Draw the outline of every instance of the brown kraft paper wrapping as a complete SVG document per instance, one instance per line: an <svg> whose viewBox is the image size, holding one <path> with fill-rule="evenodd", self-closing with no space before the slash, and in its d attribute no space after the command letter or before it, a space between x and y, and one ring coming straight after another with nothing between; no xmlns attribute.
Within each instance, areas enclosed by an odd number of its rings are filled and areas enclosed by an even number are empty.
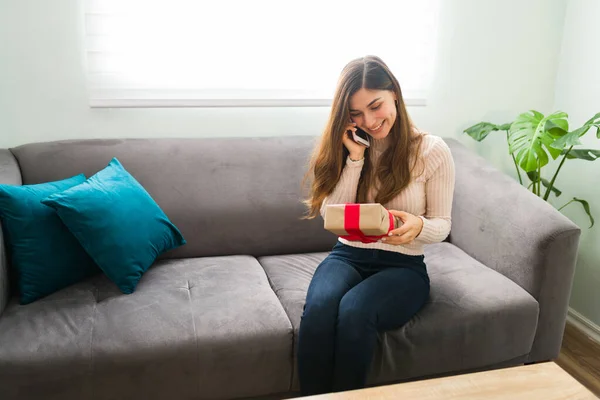
<svg viewBox="0 0 600 400"><path fill-rule="evenodd" d="M362 233L367 236L376 236L385 235L389 230L389 214L387 209L378 203L366 203L360 205L360 212L359 227ZM345 204L332 204L326 206L325 210L324 225L325 229L339 236L345 236L349 234L344 228L345 224L344 225ZM394 230L402 224L398 217L394 217Z"/></svg>

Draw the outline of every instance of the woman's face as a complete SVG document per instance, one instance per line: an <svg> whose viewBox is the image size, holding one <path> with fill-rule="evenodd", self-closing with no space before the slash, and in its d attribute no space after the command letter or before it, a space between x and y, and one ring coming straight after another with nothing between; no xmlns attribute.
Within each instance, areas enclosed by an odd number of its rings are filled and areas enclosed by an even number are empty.
<svg viewBox="0 0 600 400"><path fill-rule="evenodd" d="M376 140L385 138L389 133L397 117L397 113L395 104L396 96L392 91L386 90L372 90L362 88L350 97L349 102L350 109L349 110L352 121Z"/></svg>

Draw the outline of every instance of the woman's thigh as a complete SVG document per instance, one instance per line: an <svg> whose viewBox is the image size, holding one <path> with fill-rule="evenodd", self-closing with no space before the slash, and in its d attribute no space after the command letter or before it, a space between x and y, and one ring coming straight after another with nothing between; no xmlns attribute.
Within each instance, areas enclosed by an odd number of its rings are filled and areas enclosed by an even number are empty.
<svg viewBox="0 0 600 400"><path fill-rule="evenodd" d="M334 255L330 255L321 262L317 268L309 286L306 299L305 309L313 307L318 308L330 305L335 305L336 311L340 301L348 291L361 282L361 275L355 269L348 260Z"/></svg>
<svg viewBox="0 0 600 400"><path fill-rule="evenodd" d="M395 268L391 267L380 271L359 283L346 293L342 299L340 306L340 313L348 313L366 318L375 323L377 329L381 331L396 329L400 327L410 320L428 300L430 288L428 280L423 278L422 274L410 268Z"/></svg>

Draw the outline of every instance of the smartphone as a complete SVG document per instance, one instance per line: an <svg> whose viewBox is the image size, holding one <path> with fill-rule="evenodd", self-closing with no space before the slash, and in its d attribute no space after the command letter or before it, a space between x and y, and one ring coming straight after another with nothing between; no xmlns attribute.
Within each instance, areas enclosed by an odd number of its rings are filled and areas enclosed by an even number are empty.
<svg viewBox="0 0 600 400"><path fill-rule="evenodd" d="M363 130L357 127L356 132L352 132L352 137L355 142L363 145L367 147L367 148L370 147L369 135Z"/></svg>

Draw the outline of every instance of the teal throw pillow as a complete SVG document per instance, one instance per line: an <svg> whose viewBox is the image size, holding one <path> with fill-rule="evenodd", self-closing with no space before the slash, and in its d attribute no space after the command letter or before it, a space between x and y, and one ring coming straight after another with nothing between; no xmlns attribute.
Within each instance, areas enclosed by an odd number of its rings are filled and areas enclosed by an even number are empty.
<svg viewBox="0 0 600 400"><path fill-rule="evenodd" d="M62 222L54 210L40 203L41 200L52 194L68 189L85 181L85 176L81 174L61 181L19 186L7 185L0 185L0 216L10 259L11 272L16 279L20 304L25 305L75 283L100 271L78 241Z"/></svg>
<svg viewBox="0 0 600 400"><path fill-rule="evenodd" d="M142 276L160 254L180 246L186 243L180 232L142 186L121 164L117 159L113 158L107 167L97 173L81 184L59 193L53 194L41 202L55 209L61 219L108 278L116 284L123 293L128 294L133 293Z"/></svg>

